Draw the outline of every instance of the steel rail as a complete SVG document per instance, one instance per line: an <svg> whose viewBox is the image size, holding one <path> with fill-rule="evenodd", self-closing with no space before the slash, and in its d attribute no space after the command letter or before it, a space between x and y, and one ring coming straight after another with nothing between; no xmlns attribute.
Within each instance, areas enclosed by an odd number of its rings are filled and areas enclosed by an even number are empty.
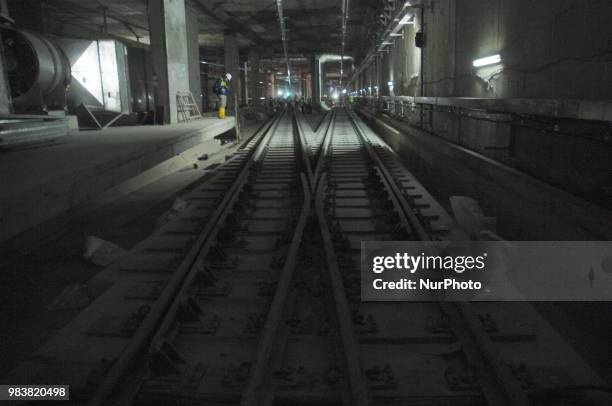
<svg viewBox="0 0 612 406"><path fill-rule="evenodd" d="M395 198L404 214L410 223L412 231L415 232L419 239L424 241L431 240L431 237L425 229L412 208L406 198L399 189L396 182L391 175L380 157L372 145L371 141L367 135L365 134L356 120L353 112L348 109L346 109L352 125L358 135L363 141L370 156L376 163L376 164L387 184L391 187L390 196L395 195Z"/></svg>
<svg viewBox="0 0 612 406"><path fill-rule="evenodd" d="M317 218L325 253L335 307L340 336L345 354L346 369L348 373L349 397L349 404L355 406L365 406L369 404L371 396L368 391L363 371L360 363L359 346L352 320L352 315L338 264L338 260L334 249L332 236L328 226L324 210L324 205L326 177L321 175L318 181L315 203Z"/></svg>
<svg viewBox="0 0 612 406"><path fill-rule="evenodd" d="M330 146L335 123L336 113L335 109L330 112L330 118L327 126L325 130L325 134L323 139L321 142L321 146L319 150L319 155L313 176L312 184L313 186L313 194L317 189L319 182L318 182L324 167L328 155L329 147Z"/></svg>
<svg viewBox="0 0 612 406"><path fill-rule="evenodd" d="M295 112L293 118L293 126L294 132L299 143L302 158L306 170L307 182L310 190L314 190L314 186L313 182L314 176L311 163L312 149L305 138L301 126L301 124Z"/></svg>
<svg viewBox="0 0 612 406"><path fill-rule="evenodd" d="M263 139L257 146L255 151L233 184L225 199L218 208L220 212L213 215L214 223L214 228L200 250L195 266L183 283L174 300L172 306L166 314L163 322L151 342L151 349L154 350L160 348L161 343L165 340L164 336L171 327L174 322L176 313L182 303L180 299L184 296L191 285L199 270L198 263L203 263L204 259L215 240L214 238L224 225L226 219L229 215L234 204L238 198L240 192L248 180L249 171L253 164L259 161L264 150L265 150L284 114L281 114L275 124L272 130L267 132Z"/></svg>
<svg viewBox="0 0 612 406"><path fill-rule="evenodd" d="M176 298L178 293L185 285L186 280L192 280L197 272L196 263L206 253L204 248L209 245L213 231L218 229L217 225L223 214L229 208L228 204L239 189L238 185L246 180L246 176L253 161L253 156L258 149L270 139L271 129L276 127L282 118L282 114L270 121L268 126L262 129L261 133L256 135L259 139L249 159L238 176L241 182L236 181L217 207L206 226L175 272L145 318L140 324L129 342L112 366L103 381L87 404L95 406L104 404L128 369L132 366L137 356L142 353L145 348L160 329L167 327L166 316L170 310L175 310Z"/></svg>
<svg viewBox="0 0 612 406"><path fill-rule="evenodd" d="M453 330L462 345L465 354L471 362L482 370L487 369L491 372L483 377L483 393L490 404L499 405L512 405L527 406L531 404L527 395L521 388L520 384L497 353L493 344L488 336L481 326L476 323L468 303L454 303L443 301L439 303L444 312L450 316L453 321ZM410 220L411 225L418 224L417 233L420 240L425 241L431 240L431 236L423 228L406 197L399 189L394 179L385 166L378 154L372 146L368 136L362 130L356 120L353 112L349 112L349 116L356 131L362 137L373 157L377 162L385 180L391 187L389 191L400 204L401 209Z"/></svg>
<svg viewBox="0 0 612 406"><path fill-rule="evenodd" d="M266 394L266 383L270 373L269 368L279 329L285 309L290 289L290 284L295 273L298 251L302 241L304 228L310 214L311 198L307 177L301 172L300 176L304 198L299 218L281 274L263 330L261 342L259 346L255 364L248 386L240 402L240 406L259 406L265 403L263 398Z"/></svg>

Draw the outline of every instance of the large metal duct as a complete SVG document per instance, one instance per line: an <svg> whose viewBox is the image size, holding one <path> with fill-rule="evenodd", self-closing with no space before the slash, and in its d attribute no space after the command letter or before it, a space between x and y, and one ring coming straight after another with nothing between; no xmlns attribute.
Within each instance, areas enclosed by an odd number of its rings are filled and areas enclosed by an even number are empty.
<svg viewBox="0 0 612 406"><path fill-rule="evenodd" d="M61 49L50 39L34 32L6 27L2 27L2 39L6 66L12 97L16 99L26 95L31 92L37 92L39 96L46 96L60 85L66 86L70 83L71 73L69 60Z"/></svg>

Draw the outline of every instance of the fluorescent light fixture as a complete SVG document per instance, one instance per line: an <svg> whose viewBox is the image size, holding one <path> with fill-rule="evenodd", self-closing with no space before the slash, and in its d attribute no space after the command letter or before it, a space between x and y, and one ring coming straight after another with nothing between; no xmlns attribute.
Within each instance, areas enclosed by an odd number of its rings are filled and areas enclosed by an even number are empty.
<svg viewBox="0 0 612 406"><path fill-rule="evenodd" d="M200 61L201 64L206 64L209 62L205 61Z"/></svg>
<svg viewBox="0 0 612 406"><path fill-rule="evenodd" d="M388 83L387 83L389 87L392 87L393 86L393 82L392 81L388 81Z"/></svg>
<svg viewBox="0 0 612 406"><path fill-rule="evenodd" d="M260 97L260 100L265 100L265 97Z"/></svg>
<svg viewBox="0 0 612 406"><path fill-rule="evenodd" d="M393 37L403 37L403 34L401 33L391 33L390 36Z"/></svg>
<svg viewBox="0 0 612 406"><path fill-rule="evenodd" d="M393 43L388 41L384 41L383 40L382 45L390 45Z"/></svg>
<svg viewBox="0 0 612 406"><path fill-rule="evenodd" d="M473 62L473 66L475 67L479 67L491 65L500 63L501 61L501 56L498 54L494 54L496 55L493 55L474 60Z"/></svg>

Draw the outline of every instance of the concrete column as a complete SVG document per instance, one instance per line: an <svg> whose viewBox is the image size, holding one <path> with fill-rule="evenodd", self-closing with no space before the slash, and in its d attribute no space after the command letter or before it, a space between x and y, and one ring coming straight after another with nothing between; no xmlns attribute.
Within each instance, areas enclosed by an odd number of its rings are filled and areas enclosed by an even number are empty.
<svg viewBox="0 0 612 406"><path fill-rule="evenodd" d="M235 115L235 111L238 104L238 100L240 91L239 84L240 73L239 68L239 52L235 33L230 32L226 32L224 36L224 51L225 71L232 75L232 79L230 85L230 95L228 96L227 105L228 112Z"/></svg>
<svg viewBox="0 0 612 406"><path fill-rule="evenodd" d="M247 62L244 62L242 67L240 70L241 73L240 78L240 94L239 101L241 105L248 105L249 91L248 84L251 79L249 75Z"/></svg>
<svg viewBox="0 0 612 406"><path fill-rule="evenodd" d="M257 108L261 105L260 94L259 90L260 86L261 86L259 82L262 81L262 76L260 72L261 67L260 62L259 54L256 50L251 50L248 55L248 63L250 70L248 73L249 97L251 98L253 107Z"/></svg>
<svg viewBox="0 0 612 406"><path fill-rule="evenodd" d="M320 104L320 66L319 61L316 57L316 55L313 55L311 61L312 79L311 83L312 87L312 101L314 105Z"/></svg>
<svg viewBox="0 0 612 406"><path fill-rule="evenodd" d="M201 82L199 44L199 23L197 15L195 12L188 10L186 17L186 30L188 53L189 88L198 105L201 112L203 108L203 98Z"/></svg>
<svg viewBox="0 0 612 406"><path fill-rule="evenodd" d="M4 66L4 56L0 51L0 114L11 114L11 102L10 91L8 85L8 78ZM0 34L0 45L2 42L2 38Z"/></svg>
<svg viewBox="0 0 612 406"><path fill-rule="evenodd" d="M271 82L270 91L270 97L274 98L277 97L276 82L274 73L273 72L268 75L269 79L270 84Z"/></svg>
<svg viewBox="0 0 612 406"><path fill-rule="evenodd" d="M148 0L148 13L150 32L151 51L154 73L157 82L155 99L157 111L163 118L163 123L178 123L176 96L178 92L190 92L189 80L187 39L186 26L185 0Z"/></svg>

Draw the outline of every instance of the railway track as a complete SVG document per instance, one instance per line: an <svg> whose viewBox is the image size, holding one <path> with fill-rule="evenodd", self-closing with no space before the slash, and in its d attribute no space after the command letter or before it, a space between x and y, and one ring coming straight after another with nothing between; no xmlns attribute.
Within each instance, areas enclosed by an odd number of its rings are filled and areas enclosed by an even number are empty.
<svg viewBox="0 0 612 406"><path fill-rule="evenodd" d="M601 404L599 378L527 303L446 303L360 302L360 271L361 241L426 240L465 240L446 211L405 168L393 151L350 110L334 109L319 127L319 132L308 129L299 116L285 111L261 129L239 153L218 170L217 175L185 197L190 206L135 249L129 257L105 271L104 277L115 282L112 288L94 302L40 351L39 357L19 368L13 376L44 382L71 383L73 402L90 404L307 405L381 405L432 404L455 405Z"/></svg>

